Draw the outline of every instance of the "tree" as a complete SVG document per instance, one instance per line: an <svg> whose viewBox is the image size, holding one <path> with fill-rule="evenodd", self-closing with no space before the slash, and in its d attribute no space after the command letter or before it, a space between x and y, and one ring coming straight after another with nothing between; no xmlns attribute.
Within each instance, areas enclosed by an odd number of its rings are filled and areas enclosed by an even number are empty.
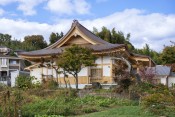
<svg viewBox="0 0 175 117"><path fill-rule="evenodd" d="M175 63L175 45L173 46L174 45L170 46L167 46L165 47L160 55L160 58L163 62L163 64L171 64Z"/></svg>
<svg viewBox="0 0 175 117"><path fill-rule="evenodd" d="M84 48L77 45L74 45L70 47L65 49L62 55L59 56L57 63L58 67L62 68L64 71L72 75L75 79L76 88L78 91L78 74L81 70L83 67L90 66L95 66L94 61L96 58L92 53L90 49Z"/></svg>
<svg viewBox="0 0 175 117"><path fill-rule="evenodd" d="M116 90L116 91L121 93L122 91L127 90L128 90L129 87L132 83L130 73L131 69L131 65L125 58L121 57L115 57L114 59L115 61L113 71L114 77L114 81L118 83L119 85L119 86Z"/></svg>
<svg viewBox="0 0 175 117"><path fill-rule="evenodd" d="M11 35L7 34L4 34L0 33L0 45L6 46L10 46L11 42Z"/></svg>
<svg viewBox="0 0 175 117"><path fill-rule="evenodd" d="M117 44L126 44L128 46L129 50L133 50L134 48L134 46L129 42L130 40L129 41L130 37L130 33L127 34L125 38L125 36L123 32L121 31L116 32L115 28L113 28L110 32L110 30L103 26L101 31L99 32L94 26L93 29L93 33L98 36L102 39L110 43Z"/></svg>
<svg viewBox="0 0 175 117"><path fill-rule="evenodd" d="M61 34L52 32L50 35L49 40L51 45L52 44L54 43L64 36L63 32L59 33Z"/></svg>
<svg viewBox="0 0 175 117"><path fill-rule="evenodd" d="M24 49L28 51L42 49L46 47L47 47L47 45L46 41L45 41L43 36L41 35L32 35L30 36L26 36L24 37L24 41L22 42Z"/></svg>
<svg viewBox="0 0 175 117"><path fill-rule="evenodd" d="M141 66L139 69L139 75L141 76L142 80L147 82L150 83L154 83L154 80L153 79L156 74L155 71L155 69L150 67L145 67Z"/></svg>

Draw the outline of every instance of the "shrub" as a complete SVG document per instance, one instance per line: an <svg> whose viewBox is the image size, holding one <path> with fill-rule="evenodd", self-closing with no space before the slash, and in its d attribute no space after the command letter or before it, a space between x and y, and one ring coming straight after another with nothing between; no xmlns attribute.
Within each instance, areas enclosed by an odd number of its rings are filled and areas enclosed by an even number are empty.
<svg viewBox="0 0 175 117"><path fill-rule="evenodd" d="M34 77L23 75L19 75L16 80L16 86L21 89L27 89L32 88L32 81L34 78Z"/></svg>
<svg viewBox="0 0 175 117"><path fill-rule="evenodd" d="M43 80L42 87L48 89L57 89L58 87L58 83L57 82L53 80L49 80L47 81Z"/></svg>
<svg viewBox="0 0 175 117"><path fill-rule="evenodd" d="M3 91L6 87L7 89L7 85L6 85L2 83L0 83L0 91Z"/></svg>
<svg viewBox="0 0 175 117"><path fill-rule="evenodd" d="M142 102L142 106L146 109L147 109L155 114L160 115L166 116L175 115L175 99L174 101L175 95L174 97L172 93L166 86L162 85L156 85L152 90L152 92L143 97Z"/></svg>

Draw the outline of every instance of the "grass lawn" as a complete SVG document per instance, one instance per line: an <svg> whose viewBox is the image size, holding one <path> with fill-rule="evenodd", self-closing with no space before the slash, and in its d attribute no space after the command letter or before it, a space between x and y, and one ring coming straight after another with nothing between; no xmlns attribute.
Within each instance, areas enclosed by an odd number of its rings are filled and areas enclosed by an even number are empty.
<svg viewBox="0 0 175 117"><path fill-rule="evenodd" d="M105 111L92 113L90 114L78 116L79 117L157 117L150 113L142 110L141 109L139 106L120 106L122 107L118 107L110 109Z"/></svg>

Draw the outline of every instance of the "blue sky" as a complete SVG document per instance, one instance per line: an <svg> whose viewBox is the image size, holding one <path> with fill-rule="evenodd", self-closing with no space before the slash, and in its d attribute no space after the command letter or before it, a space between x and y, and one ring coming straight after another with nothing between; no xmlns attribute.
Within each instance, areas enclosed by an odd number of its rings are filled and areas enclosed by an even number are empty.
<svg viewBox="0 0 175 117"><path fill-rule="evenodd" d="M130 41L138 48L142 48L147 42L151 48L157 51L161 51L163 49L163 45L171 45L170 40L175 42L175 0L0 0L0 33L5 33L12 34L13 38L22 39L27 35L39 34L44 36L47 41L51 32L58 32L62 31L66 33L70 27L73 19L78 19L80 23L86 27L90 30L95 26L99 31L103 25L107 27L107 28L111 29L115 27L118 30L122 31L126 34L131 32L131 37Z"/></svg>

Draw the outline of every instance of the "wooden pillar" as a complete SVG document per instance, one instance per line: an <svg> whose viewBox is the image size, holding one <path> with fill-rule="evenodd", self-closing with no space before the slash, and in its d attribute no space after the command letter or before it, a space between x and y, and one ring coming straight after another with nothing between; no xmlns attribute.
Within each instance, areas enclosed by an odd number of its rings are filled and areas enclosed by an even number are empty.
<svg viewBox="0 0 175 117"><path fill-rule="evenodd" d="M138 67L139 64L137 60L136 65L137 69L137 73L139 73L139 65Z"/></svg>
<svg viewBox="0 0 175 117"><path fill-rule="evenodd" d="M43 81L43 66L41 66L42 78Z"/></svg>
<svg viewBox="0 0 175 117"><path fill-rule="evenodd" d="M89 78L90 74L90 67L91 66L87 67L87 84L89 84L90 80L90 76Z"/></svg>
<svg viewBox="0 0 175 117"><path fill-rule="evenodd" d="M101 56L101 64L102 74L101 75L103 80L103 56Z"/></svg>
<svg viewBox="0 0 175 117"><path fill-rule="evenodd" d="M149 57L149 67L153 66L151 65L152 63L151 64L151 59Z"/></svg>
<svg viewBox="0 0 175 117"><path fill-rule="evenodd" d="M113 60L111 58L110 63L110 83L113 83Z"/></svg>

